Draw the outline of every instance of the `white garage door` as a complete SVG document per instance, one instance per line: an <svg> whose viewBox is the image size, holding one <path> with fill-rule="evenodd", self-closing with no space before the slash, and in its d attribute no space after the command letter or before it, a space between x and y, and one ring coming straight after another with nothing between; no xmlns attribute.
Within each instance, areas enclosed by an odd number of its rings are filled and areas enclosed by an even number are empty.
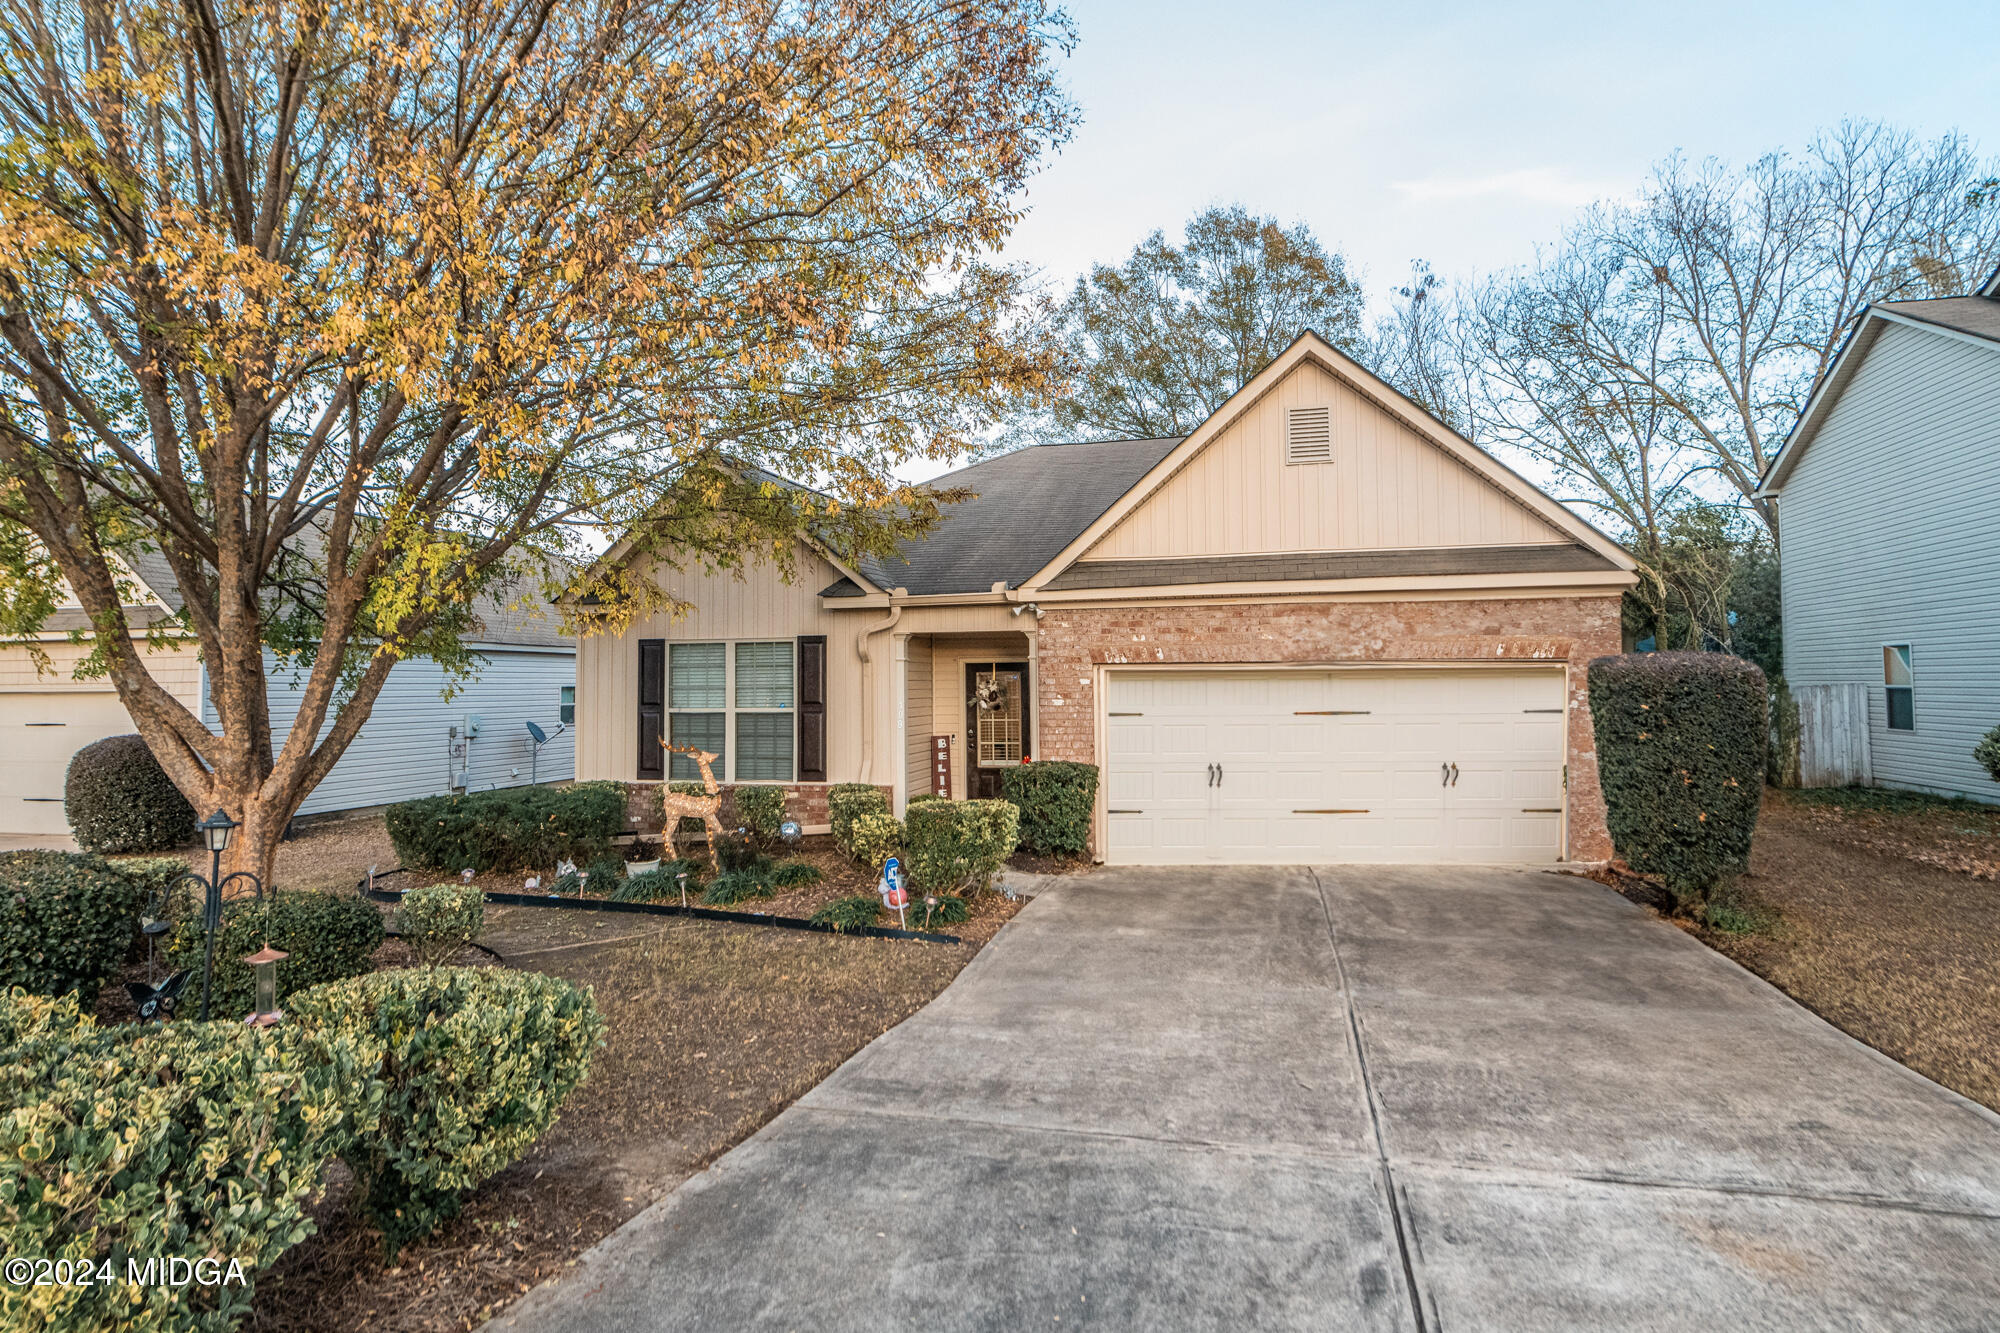
<svg viewBox="0 0 2000 1333"><path fill-rule="evenodd" d="M91 691L0 694L0 785L0 835L65 836L70 832L62 803L68 763L77 749L104 736L132 733L135 728L115 693Z"/></svg>
<svg viewBox="0 0 2000 1333"><path fill-rule="evenodd" d="M1386 669L1109 673L1107 696L1107 861L1128 864L1360 862L1429 863L1547 863L1561 858L1565 755L1564 674L1543 670Z"/></svg>

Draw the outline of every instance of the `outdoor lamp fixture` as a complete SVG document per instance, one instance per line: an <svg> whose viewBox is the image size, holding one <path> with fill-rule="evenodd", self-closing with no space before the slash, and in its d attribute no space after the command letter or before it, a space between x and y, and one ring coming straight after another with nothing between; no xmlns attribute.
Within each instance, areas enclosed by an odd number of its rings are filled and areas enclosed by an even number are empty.
<svg viewBox="0 0 2000 1333"><path fill-rule="evenodd" d="M199 1018L204 1021L210 1018L215 935L221 926L223 895L226 884L239 879L247 881L253 896L262 900L264 888L256 875L248 871L237 871L226 877L220 875L220 856L231 844L234 833L240 825L219 808L197 826L211 854L211 875L205 880L193 871L186 872L167 887L168 895L183 881L200 884L205 891L204 914L205 939L203 984Z"/></svg>
<svg viewBox="0 0 2000 1333"><path fill-rule="evenodd" d="M218 808L197 826L208 848L217 857L230 846L234 832L240 825L229 817L222 809Z"/></svg>
<svg viewBox="0 0 2000 1333"><path fill-rule="evenodd" d="M276 1003L276 978L277 964L290 956L286 953L272 948L267 942L262 949L241 959L254 970L254 1010L244 1021L251 1026L261 1028L273 1026L280 1022L283 1016Z"/></svg>

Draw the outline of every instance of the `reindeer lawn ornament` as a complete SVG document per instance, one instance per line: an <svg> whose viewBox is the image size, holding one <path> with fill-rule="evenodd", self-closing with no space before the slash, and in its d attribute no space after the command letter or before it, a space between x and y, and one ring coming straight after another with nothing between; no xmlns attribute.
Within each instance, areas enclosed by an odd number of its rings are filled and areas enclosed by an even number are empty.
<svg viewBox="0 0 2000 1333"><path fill-rule="evenodd" d="M689 755L701 770L704 794L676 794L669 783L662 788L663 827L662 838L672 858L680 858L677 834L681 816L699 818L705 825L708 838L708 853L712 873L720 875L718 848L725 831L719 816L721 792L710 766L719 755L686 746L675 746L662 741L663 747L667 752Z"/></svg>

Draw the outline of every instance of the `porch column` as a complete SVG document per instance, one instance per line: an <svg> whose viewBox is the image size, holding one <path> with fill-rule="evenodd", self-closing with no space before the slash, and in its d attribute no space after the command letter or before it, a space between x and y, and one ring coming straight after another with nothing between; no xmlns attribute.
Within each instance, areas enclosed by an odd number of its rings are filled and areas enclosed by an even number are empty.
<svg viewBox="0 0 2000 1333"><path fill-rule="evenodd" d="M1024 702L1028 727L1029 743L1028 752L1030 756L1043 752L1043 740L1040 726L1039 703L1039 663L1038 659L1039 637L1038 631L1029 629L1023 631L1026 642L1027 679L1024 683Z"/></svg>
<svg viewBox="0 0 2000 1333"><path fill-rule="evenodd" d="M891 729L893 762L893 792L892 809L900 819L906 810L908 798L907 725L908 706L909 634L895 634L893 638L891 680L889 696L893 717Z"/></svg>

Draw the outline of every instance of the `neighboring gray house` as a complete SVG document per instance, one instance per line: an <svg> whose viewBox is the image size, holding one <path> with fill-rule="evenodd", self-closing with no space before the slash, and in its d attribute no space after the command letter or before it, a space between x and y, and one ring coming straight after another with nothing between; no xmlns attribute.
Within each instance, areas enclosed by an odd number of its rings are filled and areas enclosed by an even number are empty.
<svg viewBox="0 0 2000 1333"><path fill-rule="evenodd" d="M1980 737L2000 722L2000 271L1976 295L1872 305L1771 464L1760 493L1778 499L1786 677L1791 686L1840 685L1866 687L1867 751L1875 783L2000 802L2000 788L1970 755Z"/></svg>

